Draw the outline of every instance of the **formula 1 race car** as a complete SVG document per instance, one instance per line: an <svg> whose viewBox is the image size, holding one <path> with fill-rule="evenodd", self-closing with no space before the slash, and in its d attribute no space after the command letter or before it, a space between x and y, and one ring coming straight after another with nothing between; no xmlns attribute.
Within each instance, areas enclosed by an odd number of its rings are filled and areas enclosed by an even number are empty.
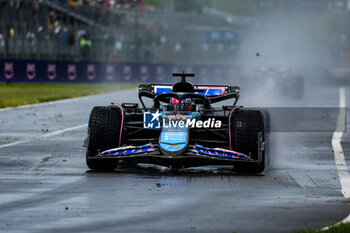
<svg viewBox="0 0 350 233"><path fill-rule="evenodd" d="M114 170L118 165L119 161L134 163L147 163L176 168L211 165L233 165L235 172L248 173L262 173L269 162L268 151L268 138L269 118L268 111L260 110L246 109L236 104L239 98L240 87L234 86L200 85L193 85L186 81L186 77L194 77L194 74L174 73L174 77L181 77L181 81L173 85L165 84L140 84L138 96L142 107L138 107L138 103L127 103L119 104L113 103L109 106L97 106L92 109L89 120L88 128L86 161L89 168L93 170ZM234 104L214 107L213 104L230 99L235 99ZM150 98L153 102L151 107L145 107L144 98Z"/></svg>

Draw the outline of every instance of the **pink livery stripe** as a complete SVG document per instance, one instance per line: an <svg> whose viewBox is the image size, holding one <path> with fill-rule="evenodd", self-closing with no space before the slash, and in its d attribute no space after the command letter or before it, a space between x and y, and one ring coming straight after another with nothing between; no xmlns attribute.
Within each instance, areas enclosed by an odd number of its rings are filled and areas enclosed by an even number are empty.
<svg viewBox="0 0 350 233"><path fill-rule="evenodd" d="M114 103L113 105L114 105L120 108L122 117L121 125L120 130L119 142L119 146L121 146L122 133L124 120L124 109L119 105Z"/></svg>

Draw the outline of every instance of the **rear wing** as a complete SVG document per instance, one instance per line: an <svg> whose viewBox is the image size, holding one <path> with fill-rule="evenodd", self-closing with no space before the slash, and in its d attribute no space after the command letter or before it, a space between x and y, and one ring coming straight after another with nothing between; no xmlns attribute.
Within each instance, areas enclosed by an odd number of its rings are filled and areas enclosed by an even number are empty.
<svg viewBox="0 0 350 233"><path fill-rule="evenodd" d="M194 85L194 89L199 91L193 93L203 95L209 98L225 94L228 90L229 86L217 86L212 85L208 86L202 85ZM168 85L156 84L153 85L151 84L153 91L154 94L159 95L157 94L171 93L172 91L172 85Z"/></svg>
<svg viewBox="0 0 350 233"><path fill-rule="evenodd" d="M199 91L193 92L196 94L202 95L206 97L210 100L210 103L214 103L233 98L235 98L234 106L239 98L239 93L240 89L238 86L208 85L194 85L194 89ZM142 97L153 98L160 94L169 93L173 93L173 85L169 84L140 84L139 87L139 97L141 104L145 107L144 102L143 104Z"/></svg>

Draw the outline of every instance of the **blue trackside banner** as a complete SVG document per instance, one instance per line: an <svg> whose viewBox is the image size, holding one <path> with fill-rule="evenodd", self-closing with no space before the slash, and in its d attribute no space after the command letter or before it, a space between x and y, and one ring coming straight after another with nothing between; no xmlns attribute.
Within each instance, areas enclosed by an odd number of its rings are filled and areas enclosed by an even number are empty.
<svg viewBox="0 0 350 233"><path fill-rule="evenodd" d="M174 83L174 78L170 75L175 72L188 71L195 72L197 77L196 82L212 83L212 80L219 80L217 79L227 80L227 77L237 77L237 67L213 65L181 65L161 63L137 63L119 62L115 63L101 62L86 62L64 61L30 60L0 60L0 82L37 82L78 83L118 83L122 82L155 83ZM166 88L158 92L169 92ZM215 91L220 93L220 90ZM207 93L211 95L214 93Z"/></svg>

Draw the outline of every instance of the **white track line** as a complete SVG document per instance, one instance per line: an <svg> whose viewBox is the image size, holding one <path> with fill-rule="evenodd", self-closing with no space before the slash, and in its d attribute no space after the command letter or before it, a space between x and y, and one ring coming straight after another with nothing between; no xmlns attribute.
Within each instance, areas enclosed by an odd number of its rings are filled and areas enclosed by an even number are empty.
<svg viewBox="0 0 350 233"><path fill-rule="evenodd" d="M339 91L339 108L340 106L339 113L337 123L337 128L333 134L332 141L332 147L333 147L335 163L340 181L341 187L341 192L345 198L350 198L350 174L349 174L346 162L341 144L342 135L346 128L346 105L345 90L343 86ZM346 223L350 222L350 215L344 219L333 225L337 225L342 223ZM328 226L321 230L326 230L329 228Z"/></svg>
<svg viewBox="0 0 350 233"><path fill-rule="evenodd" d="M87 127L87 124L83 124L77 126L71 127L56 131L49 133L36 137L34 137L30 139L18 141L2 145L0 145L0 149L3 148L13 146L24 143L33 141L47 138L63 134L64 133L76 130Z"/></svg>
<svg viewBox="0 0 350 233"><path fill-rule="evenodd" d="M350 198L350 174L349 174L346 162L341 144L342 135L346 128L346 107L345 92L344 88L341 88L339 94L340 102L339 106L340 108L337 123L337 128L335 132L333 133L332 142L334 153L335 162L339 177L342 189L343 190L341 190L345 198Z"/></svg>

